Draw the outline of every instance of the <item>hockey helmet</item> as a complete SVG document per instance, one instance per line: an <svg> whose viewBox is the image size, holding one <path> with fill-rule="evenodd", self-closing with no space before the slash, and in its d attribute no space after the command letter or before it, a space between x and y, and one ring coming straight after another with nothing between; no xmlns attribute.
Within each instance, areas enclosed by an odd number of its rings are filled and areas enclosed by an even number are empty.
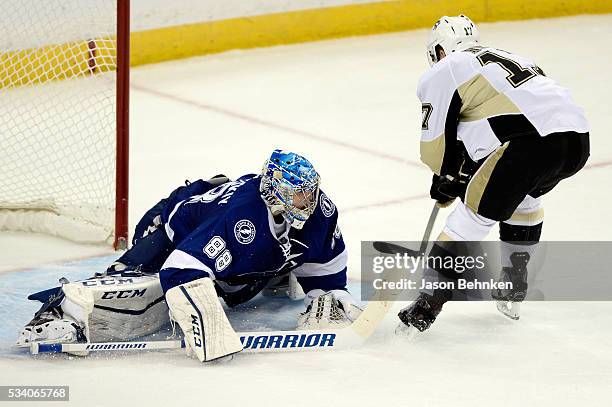
<svg viewBox="0 0 612 407"><path fill-rule="evenodd" d="M274 215L281 214L291 226L297 229L301 229L308 218L314 211L318 200L320 177L310 162L305 158L295 153L278 149L273 151L271 155L266 161L263 168L260 190L262 196Z"/></svg>
<svg viewBox="0 0 612 407"><path fill-rule="evenodd" d="M439 46L443 49L446 55L456 51L464 50L478 44L480 39L478 28L467 16L463 15L453 17L443 16L435 23L430 33L427 45L427 53L428 61L431 67L439 61L438 56L435 47Z"/></svg>

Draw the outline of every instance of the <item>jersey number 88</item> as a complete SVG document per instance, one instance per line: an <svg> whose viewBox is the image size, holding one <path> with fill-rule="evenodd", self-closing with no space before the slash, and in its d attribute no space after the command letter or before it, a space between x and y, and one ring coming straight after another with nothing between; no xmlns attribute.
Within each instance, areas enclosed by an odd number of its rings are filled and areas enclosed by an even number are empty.
<svg viewBox="0 0 612 407"><path fill-rule="evenodd" d="M216 258L215 263L215 269L218 271L222 271L230 265L232 261L232 257L230 252L226 247L226 243L222 238L218 236L214 236L205 246L203 250L204 252L209 258L214 259Z"/></svg>

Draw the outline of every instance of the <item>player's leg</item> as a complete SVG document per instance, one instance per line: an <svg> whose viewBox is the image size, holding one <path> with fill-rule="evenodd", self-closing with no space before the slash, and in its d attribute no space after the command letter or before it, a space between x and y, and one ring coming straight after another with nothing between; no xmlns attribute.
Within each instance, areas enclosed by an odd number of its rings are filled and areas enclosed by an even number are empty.
<svg viewBox="0 0 612 407"><path fill-rule="evenodd" d="M509 218L535 185L534 174L540 174L542 170L534 171L535 162L532 155L534 148L531 143L512 141L502 145L481 163L469 182L464 197L447 219L446 226L429 254L430 258L460 255L454 242L475 242L483 240L495 223ZM434 321L445 303L454 297L452 290L423 290L416 301L399 313L400 320L408 326L413 326L422 331L428 328ZM431 282L444 281L454 282L463 274L440 267L425 267L424 272L424 279ZM537 138L534 145L539 145Z"/></svg>
<svg viewBox="0 0 612 407"><path fill-rule="evenodd" d="M137 270L148 273L157 273L174 248L174 243L168 238L164 228L160 228L153 231L146 236L140 239L120 257L107 268L106 272L110 274L132 270Z"/></svg>
<svg viewBox="0 0 612 407"><path fill-rule="evenodd" d="M193 281L175 286L167 290L166 297L172 320L179 324L184 336L188 354L192 354L202 362L210 362L240 352L243 348L241 341L229 322L218 298L213 281L208 276Z"/></svg>
<svg viewBox="0 0 612 407"><path fill-rule="evenodd" d="M207 362L226 357L243 349L240 339L232 327L221 304L213 279L215 276L212 270L187 252L180 246L171 253L159 273L162 287L170 312L170 319L179 325L183 333L186 347L187 354L195 357L202 362ZM263 288L265 282L259 289Z"/></svg>
<svg viewBox="0 0 612 407"><path fill-rule="evenodd" d="M72 283L65 281L62 286L30 295L29 299L43 302L43 306L21 332L17 344L23 347L34 341L43 343L60 342L127 340L157 332L168 320L167 307L165 303L158 277L131 273L121 275L105 276L101 278L92 278Z"/></svg>
<svg viewBox="0 0 612 407"><path fill-rule="evenodd" d="M502 240L506 241L504 257L502 267L511 267L517 270L517 275L526 275L526 266L528 259L528 251L513 252L513 245L521 239L532 245L541 232L541 218L539 197L553 189L561 180L574 174L586 164L589 149L588 134L569 133L520 139L504 143L482 163L468 184L464 200L448 218L446 226L440 240L469 241L481 240L496 221L509 221L501 226ZM430 293L423 292L415 303L400 312L400 318L405 324L414 326L421 330L427 329L442 309L442 305L452 297L451 293L434 291ZM451 272L427 268L424 273L432 279L456 278ZM528 213L530 218L525 229L511 223L519 223L511 220L516 211L516 219ZM521 284L517 284L516 300L520 297L520 292L527 289ZM432 250L440 250L440 242L437 242ZM527 196L537 199L532 201Z"/></svg>
<svg viewBox="0 0 612 407"><path fill-rule="evenodd" d="M552 171L545 174L545 176L538 180L537 184L529 194L534 197L540 197L550 192L563 180L571 177L580 171L585 165L590 155L590 144L589 133L564 132L550 135L545 138L547 144L549 149L554 150L553 154L561 158L561 164ZM545 160L549 159L545 156Z"/></svg>
<svg viewBox="0 0 612 407"><path fill-rule="evenodd" d="M520 304L527 295L528 283L528 270L527 265L534 254L541 235L544 215L541 198L534 198L528 195L519 206L508 220L500 222L499 230L501 245L501 271L498 281L511 283L511 287L504 289L494 289L491 294L497 302L498 310L511 319L518 319L520 315Z"/></svg>
<svg viewBox="0 0 612 407"><path fill-rule="evenodd" d="M496 222L476 213L466 206L463 202L459 202L455 208L448 217L443 231L437 239L428 255L430 259L464 256L474 246L466 245L465 242L476 242L484 239ZM413 326L422 332L430 327L442 309L444 304L453 298L453 291L448 289L432 289L424 288L420 293L418 298L409 306L401 310L398 315L401 321L407 326ZM429 283L452 282L465 275L463 271L459 272L451 268L445 267L442 263L433 261L428 263L424 270L423 279Z"/></svg>
<svg viewBox="0 0 612 407"><path fill-rule="evenodd" d="M512 282L512 289L504 290L493 290L492 295L497 301L498 310L512 319L518 319L520 314L520 302L524 299L527 289L527 265L541 234L543 215L541 200L533 195L533 191L539 187L558 181L558 174L563 169L568 156L565 139L554 134L546 137L535 136L513 140L504 144L489 157L478 171L468 186L466 194L466 203L470 208L483 216L500 221L501 259L499 280Z"/></svg>
<svg viewBox="0 0 612 407"><path fill-rule="evenodd" d="M524 179L533 179L533 184L529 193L514 212L511 217L500 224L501 256L502 268L500 280L506 282L512 282L512 288L505 290L494 290L491 295L497 302L498 311L513 319L518 319L520 315L520 304L527 294L528 284L528 263L534 254L542 232L543 216L543 209L541 196L549 192L557 186L559 182L577 173L585 164L589 156L589 135L569 132L549 135L545 139L541 139L537 145L531 149L531 155L537 163L537 170L533 171L531 176ZM529 279L534 280L533 274Z"/></svg>

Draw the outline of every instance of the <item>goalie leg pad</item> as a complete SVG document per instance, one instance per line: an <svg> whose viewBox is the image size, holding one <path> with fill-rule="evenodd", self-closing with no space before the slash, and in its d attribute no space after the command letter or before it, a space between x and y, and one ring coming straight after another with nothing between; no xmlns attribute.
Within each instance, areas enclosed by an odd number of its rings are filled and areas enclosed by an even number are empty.
<svg viewBox="0 0 612 407"><path fill-rule="evenodd" d="M168 323L168 312L158 275L145 275L127 272L122 274L84 281L80 284L86 284L87 289L92 292L94 299L94 308L89 318L90 341L95 342L118 340L125 341L157 332L162 326Z"/></svg>
<svg viewBox="0 0 612 407"><path fill-rule="evenodd" d="M88 279L71 283L65 283L60 287L34 294L27 298L44 301L43 306L21 332L19 343L25 343L25 340L38 342L53 338L60 339L58 335L59 329L54 333L40 332L36 336L27 332L33 327L46 328L46 324L52 320L68 320L60 323L49 324L48 327L64 327L68 330L72 323L80 328L89 342L100 342L117 340L124 341L157 332L162 326L168 323L168 311L158 276L152 276L126 272L120 274ZM83 338L71 337L61 337L61 342L74 342Z"/></svg>
<svg viewBox="0 0 612 407"><path fill-rule="evenodd" d="M85 336L89 339L89 317L93 310L94 306L94 300L93 293L81 284L77 283L70 283L62 286L65 297L61 305L61 307L65 315L70 317L77 322L83 327Z"/></svg>
<svg viewBox="0 0 612 407"><path fill-rule="evenodd" d="M184 334L188 352L192 352L201 362L209 362L241 351L243 346L238 336L231 326L218 298L213 281L208 278L202 278L197 280L174 287L167 291L166 300L170 310L171 319L178 323Z"/></svg>

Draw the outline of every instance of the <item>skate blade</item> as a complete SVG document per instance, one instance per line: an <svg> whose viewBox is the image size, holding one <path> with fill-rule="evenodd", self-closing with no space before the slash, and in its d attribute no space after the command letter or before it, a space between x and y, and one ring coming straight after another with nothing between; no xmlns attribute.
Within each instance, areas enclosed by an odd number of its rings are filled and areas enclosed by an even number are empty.
<svg viewBox="0 0 612 407"><path fill-rule="evenodd" d="M505 316L513 320L519 320L520 316L520 303L516 302L506 301L497 301L496 304L498 311L502 313Z"/></svg>

